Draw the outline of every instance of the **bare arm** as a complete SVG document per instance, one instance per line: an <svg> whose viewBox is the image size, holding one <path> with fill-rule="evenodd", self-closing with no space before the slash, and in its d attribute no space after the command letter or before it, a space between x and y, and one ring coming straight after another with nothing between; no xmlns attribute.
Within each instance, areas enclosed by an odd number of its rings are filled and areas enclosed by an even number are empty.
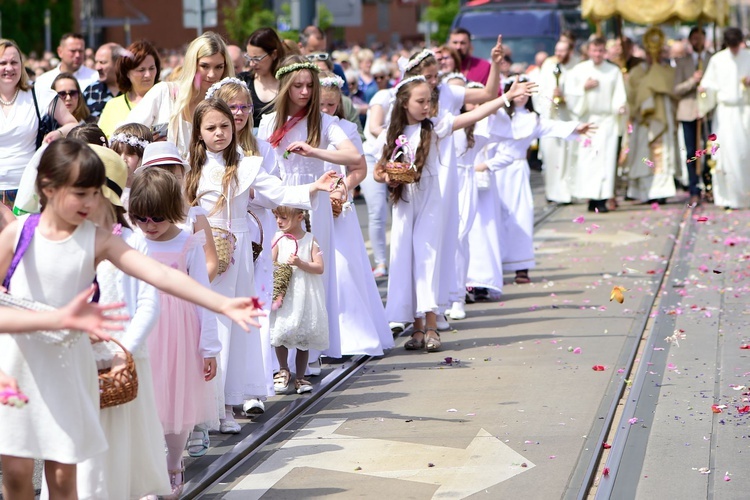
<svg viewBox="0 0 750 500"><path fill-rule="evenodd" d="M346 180L345 180L347 188L350 191L354 189L364 180L367 175L367 165L364 156L360 156L358 163L346 166Z"/></svg>
<svg viewBox="0 0 750 500"><path fill-rule="evenodd" d="M290 256L287 263L298 267L302 271L312 274L322 275L324 271L324 267L323 256L317 243L314 239L311 251L312 251L311 262L304 261L299 258L299 256L295 255Z"/></svg>
<svg viewBox="0 0 750 500"><path fill-rule="evenodd" d="M369 132L375 137L379 137L381 133L383 133L385 129L384 125L385 123L385 111L381 105L376 104L370 107L370 113L368 125Z"/></svg>
<svg viewBox="0 0 750 500"><path fill-rule="evenodd" d="M320 160L338 165L350 165L358 162L360 154L352 142L348 138L337 145L335 150L331 150L319 148L314 148L305 142L299 141L295 141L288 146L287 151L294 154L298 154L304 157L312 157Z"/></svg>
<svg viewBox="0 0 750 500"><path fill-rule="evenodd" d="M15 219L13 213L10 208L1 203L0 204L0 233L6 227L12 223Z"/></svg>
<svg viewBox="0 0 750 500"><path fill-rule="evenodd" d="M251 298L229 298L201 285L186 274L162 264L140 253L125 243L121 238L115 237L105 231L98 229L96 239L97 261L107 259L125 273L142 280L169 294L193 303L217 313L225 315L247 330L249 325L260 326L253 318L262 315L262 312L253 308Z"/></svg>
<svg viewBox="0 0 750 500"><path fill-rule="evenodd" d="M213 281L218 272L218 258L216 249L211 229L206 216L202 215L197 215L194 225L194 234L201 230L204 230L206 237L206 244L203 246L206 258L206 266L207 268L209 281Z"/></svg>
<svg viewBox="0 0 750 500"><path fill-rule="evenodd" d="M500 63L504 55L504 51L502 45L502 35L498 35L497 44L491 49L491 67L486 86L482 89L466 89L464 102L470 104L481 104L497 97L499 92L500 78Z"/></svg>
<svg viewBox="0 0 750 500"><path fill-rule="evenodd" d="M453 124L453 131L455 131L469 126L498 111L502 106L503 108L505 100L503 97L499 97L480 105L471 111L466 113L463 113L455 117Z"/></svg>
<svg viewBox="0 0 750 500"><path fill-rule="evenodd" d="M58 139L66 137L70 131L78 125L78 122L62 103L59 103L55 108L54 117L60 126L57 130L51 132L44 137L44 142L48 143Z"/></svg>

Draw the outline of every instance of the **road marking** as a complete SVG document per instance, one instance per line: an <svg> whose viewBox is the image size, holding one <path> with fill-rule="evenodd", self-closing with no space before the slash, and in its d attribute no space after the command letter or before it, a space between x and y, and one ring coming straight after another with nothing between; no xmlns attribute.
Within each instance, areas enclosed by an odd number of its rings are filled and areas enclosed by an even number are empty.
<svg viewBox="0 0 750 500"><path fill-rule="evenodd" d="M462 449L342 435L334 433L347 420L318 418L313 420L224 496L223 499L259 499L279 481L296 467L310 467L328 470L439 485L434 498L464 498L493 486L531 468L535 465L482 428L466 449Z"/></svg>

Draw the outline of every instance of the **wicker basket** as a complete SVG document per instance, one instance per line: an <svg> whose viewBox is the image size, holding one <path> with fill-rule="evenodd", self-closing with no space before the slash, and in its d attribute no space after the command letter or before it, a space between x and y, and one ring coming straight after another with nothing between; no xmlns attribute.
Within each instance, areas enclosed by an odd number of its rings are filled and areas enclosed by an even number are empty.
<svg viewBox="0 0 750 500"><path fill-rule="evenodd" d="M100 404L100 408L106 408L124 404L135 399L138 392L138 378L134 360L131 353L123 347L120 342L113 338L110 340L118 345L124 352L126 359L126 364L125 368L116 372L112 373L110 369L99 370L98 381L99 379Z"/></svg>
<svg viewBox="0 0 750 500"><path fill-rule="evenodd" d="M287 291L291 280L293 270L291 265L274 261L273 282L273 299L274 303L278 298L283 298ZM294 255L296 255L299 247L296 239L293 235L286 233L280 237L274 242L273 246L275 246L281 238L287 237L292 239L295 243L295 250Z"/></svg>
<svg viewBox="0 0 750 500"><path fill-rule="evenodd" d="M252 211L248 210L248 214L254 219L257 224L260 234L260 242L258 243L253 241L252 243L253 261L256 262L263 250L264 237L264 233L262 224L260 220Z"/></svg>
<svg viewBox="0 0 750 500"><path fill-rule="evenodd" d="M391 181L406 184L415 183L417 176L417 171L411 164L399 162L390 161L385 164L385 172L388 174Z"/></svg>
<svg viewBox="0 0 750 500"><path fill-rule="evenodd" d="M415 156L408 142L408 138L404 135L400 135L395 142L396 146L391 154L389 161L386 164L384 169L391 182L395 182L403 184L408 184L416 182L418 175L418 171L414 164ZM408 161L404 162L396 161L401 157Z"/></svg>
<svg viewBox="0 0 750 500"><path fill-rule="evenodd" d="M217 274L220 275L226 271L232 263L234 251L236 247L236 237L232 234L230 230L214 226L211 226L211 229L218 260L218 266ZM228 218L231 222L231 203L228 197L222 193L219 193L219 200L222 196L226 200L228 213ZM193 205L197 205L199 201L203 196L212 191L207 191L196 196Z"/></svg>
<svg viewBox="0 0 750 500"><path fill-rule="evenodd" d="M341 178L337 183L334 189L338 187L339 185L343 185L344 191L344 198L340 199L330 198L332 212L334 219L340 216L344 209L345 204L348 202L348 190L345 182Z"/></svg>

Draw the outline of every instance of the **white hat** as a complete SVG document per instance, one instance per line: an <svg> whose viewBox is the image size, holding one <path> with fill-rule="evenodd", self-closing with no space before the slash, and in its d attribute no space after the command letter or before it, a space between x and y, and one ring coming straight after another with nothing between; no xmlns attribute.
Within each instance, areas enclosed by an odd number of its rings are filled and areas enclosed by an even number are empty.
<svg viewBox="0 0 750 500"><path fill-rule="evenodd" d="M135 174L139 173L147 168L163 165L171 165L178 164L183 166L186 174L190 169L190 164L182 158L175 144L167 141L152 142L145 147L140 168L136 169Z"/></svg>

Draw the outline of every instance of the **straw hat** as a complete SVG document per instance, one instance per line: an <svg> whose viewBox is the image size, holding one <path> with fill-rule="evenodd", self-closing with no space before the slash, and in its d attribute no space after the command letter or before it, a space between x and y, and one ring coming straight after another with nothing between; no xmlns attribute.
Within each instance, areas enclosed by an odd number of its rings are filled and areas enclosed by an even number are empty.
<svg viewBox="0 0 750 500"><path fill-rule="evenodd" d="M103 196L116 206L123 207L121 196L126 185L128 173L126 164L118 154L112 150L98 145L89 144L89 146L97 155L105 166L106 176L105 184L101 187Z"/></svg>
<svg viewBox="0 0 750 500"><path fill-rule="evenodd" d="M135 174L138 174L147 168L163 165L169 165L178 164L183 166L185 174L190 170L190 165L181 156L175 144L167 141L156 142L150 143L145 147L142 159L141 166L135 170Z"/></svg>

